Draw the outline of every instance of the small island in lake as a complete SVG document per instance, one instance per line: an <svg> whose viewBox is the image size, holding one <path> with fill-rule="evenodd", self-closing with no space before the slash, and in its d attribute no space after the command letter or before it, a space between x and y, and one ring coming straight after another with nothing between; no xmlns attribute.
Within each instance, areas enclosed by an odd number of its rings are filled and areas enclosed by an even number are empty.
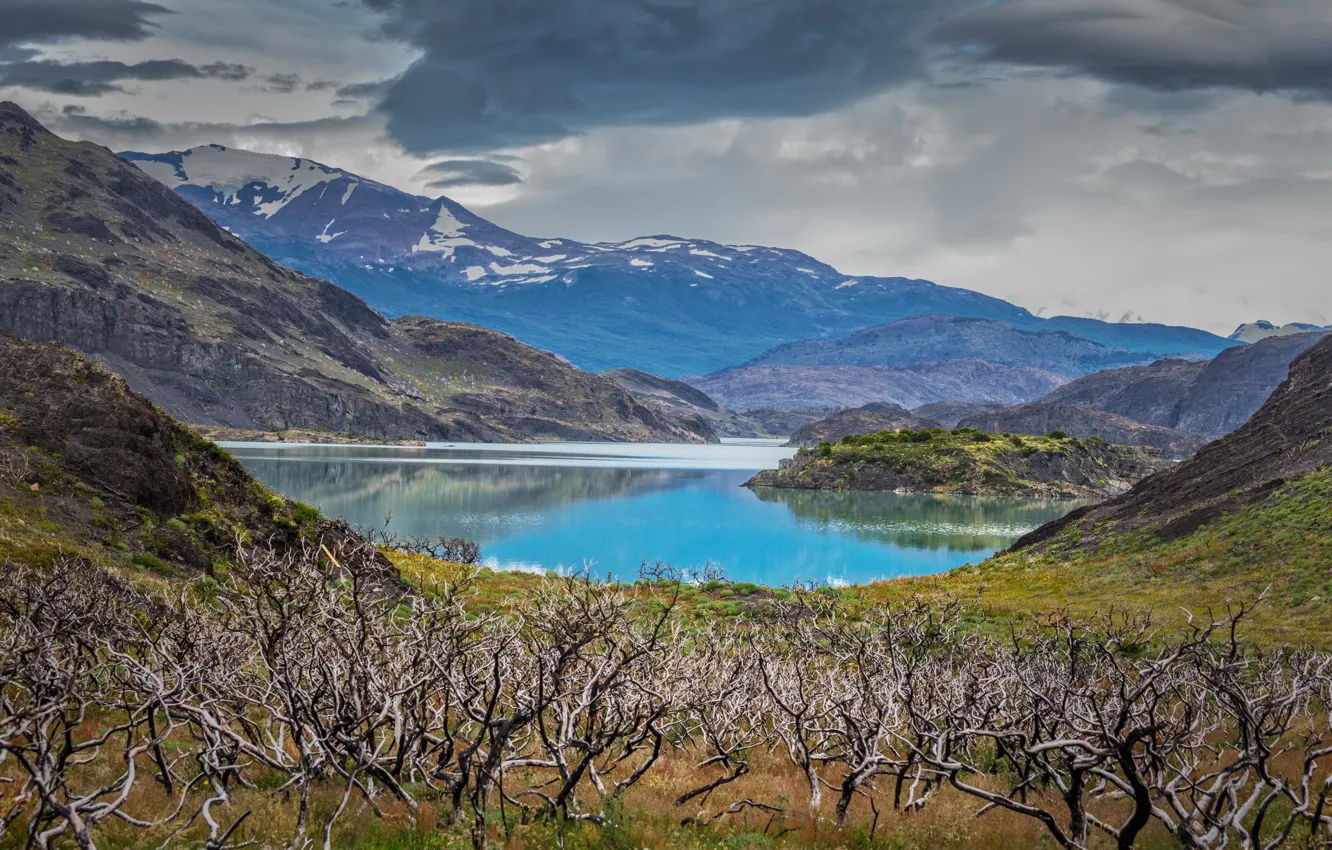
<svg viewBox="0 0 1332 850"><path fill-rule="evenodd" d="M783 462L778 469L761 472L744 486L807 489L865 490L1065 498L1103 498L1121 494L1146 477L1172 465L1159 449L1113 445L1098 438L1076 439L1057 431L1045 437L986 433L969 427L954 430L928 429L846 436L838 443L823 443L816 448L802 448L794 458Z"/></svg>

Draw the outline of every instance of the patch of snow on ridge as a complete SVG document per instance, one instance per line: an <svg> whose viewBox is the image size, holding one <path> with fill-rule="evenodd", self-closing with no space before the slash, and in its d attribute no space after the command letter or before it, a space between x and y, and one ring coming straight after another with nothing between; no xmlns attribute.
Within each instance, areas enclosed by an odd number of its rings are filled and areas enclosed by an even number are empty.
<svg viewBox="0 0 1332 850"><path fill-rule="evenodd" d="M247 186L258 184L277 190L281 195L279 199L258 205L255 213L265 218L270 218L306 191L343 178L358 182L352 175L302 159L253 153L209 144L182 152L182 169L187 176L182 180L178 174L166 175L150 172L156 178L169 184L187 184L210 188L226 196L231 203L238 192Z"/></svg>
<svg viewBox="0 0 1332 850"><path fill-rule="evenodd" d="M551 263L558 262L566 259L568 255L563 254L554 255L534 258L535 262Z"/></svg>
<svg viewBox="0 0 1332 850"><path fill-rule="evenodd" d="M459 236L469 226L462 222L445 206L441 205L436 221L430 230L442 236Z"/></svg>
<svg viewBox="0 0 1332 850"><path fill-rule="evenodd" d="M713 276L701 271L695 270L694 274L700 277L708 279L713 279Z"/></svg>
<svg viewBox="0 0 1332 850"><path fill-rule="evenodd" d="M838 284L836 288L838 289L856 286L859 284L859 281L854 279L850 279Z"/></svg>
<svg viewBox="0 0 1332 850"><path fill-rule="evenodd" d="M509 257L514 256L512 252L506 249L496 246L488 245L484 248L496 256L505 257Z"/></svg>
<svg viewBox="0 0 1332 850"><path fill-rule="evenodd" d="M487 272L485 268L478 266L472 266L465 269L464 274L468 281L474 281L486 276Z"/></svg>
<svg viewBox="0 0 1332 850"><path fill-rule="evenodd" d="M342 197L341 204L345 206L352 196L360 184L357 182L352 182Z"/></svg>
<svg viewBox="0 0 1332 850"><path fill-rule="evenodd" d="M325 227L323 231L316 239L323 244L327 244L342 235L345 235L346 231L330 234L328 231L337 220L333 218Z"/></svg>
<svg viewBox="0 0 1332 850"><path fill-rule="evenodd" d="M654 238L639 238L627 242L614 244L613 247L623 250L631 250L642 247L651 248L660 248L676 246L680 244L680 240L666 240Z"/></svg>
<svg viewBox="0 0 1332 850"><path fill-rule="evenodd" d="M440 253L447 259L452 257L457 247L480 247L470 239L457 237L437 238L428 233L423 235L417 245L412 246L411 253L426 252Z"/></svg>
<svg viewBox="0 0 1332 850"><path fill-rule="evenodd" d="M726 257L707 250L694 248L690 252L691 255L696 256L712 258L722 260L726 260L730 259Z"/></svg>
<svg viewBox="0 0 1332 850"><path fill-rule="evenodd" d="M630 265L637 267L652 267L655 263L643 259L635 258L630 261Z"/></svg>
<svg viewBox="0 0 1332 850"><path fill-rule="evenodd" d="M549 272L549 269L543 266L527 263L520 263L509 266L502 266L496 262L490 263L490 270L497 274L509 276L516 275L520 275L539 274Z"/></svg>

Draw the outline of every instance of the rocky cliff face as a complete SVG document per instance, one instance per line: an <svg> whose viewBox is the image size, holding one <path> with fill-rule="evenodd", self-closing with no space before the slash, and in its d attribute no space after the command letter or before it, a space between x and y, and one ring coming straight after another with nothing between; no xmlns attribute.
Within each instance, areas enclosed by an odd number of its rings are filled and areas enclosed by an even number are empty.
<svg viewBox="0 0 1332 850"><path fill-rule="evenodd" d="M1184 463L1144 481L1128 493L1094 509L1081 511L1032 533L1017 544L1014 549L1043 544L1093 549L1106 534L1123 533L1141 527L1156 527L1155 534L1165 540L1186 535L1217 518L1262 500L1286 483L1332 464L1332 338L1324 338L1293 361L1287 378L1248 422L1231 434L1206 445Z"/></svg>
<svg viewBox="0 0 1332 850"><path fill-rule="evenodd" d="M1247 346L1229 349L1210 361L1163 360L1148 366L1110 370L1092 374L1059 388L1039 400L1043 403L1092 407L1147 424L1187 431L1211 439L1233 432L1253 415L1285 378L1293 360L1320 340L1320 334L1297 334L1264 339Z"/></svg>
<svg viewBox="0 0 1332 850"><path fill-rule="evenodd" d="M883 403L877 403L858 408L839 412L819 421L801 427L792 434L787 446L814 447L823 442L837 442L849 435L873 434L890 431L912 430L939 427L939 423L918 417L899 405Z"/></svg>
<svg viewBox="0 0 1332 850"><path fill-rule="evenodd" d="M1097 437L1118 445L1146 446L1161 450L1169 457L1182 458L1199 449L1206 441L1197 435L1178 430L1145 424L1103 411L1081 406L1037 403L970 417L961 421L959 425L987 432L1001 432L1041 436L1058 430L1077 438Z"/></svg>
<svg viewBox="0 0 1332 850"><path fill-rule="evenodd" d="M393 325L345 290L280 267L223 230L186 201L103 148L58 139L14 104L0 104L0 328L38 341L56 341L97 357L174 415L201 424L276 431L298 427L382 438L493 441L550 438L697 441L713 438L664 413L644 407L613 382L577 370L505 337L479 329L466 338L441 324L440 336L458 344L423 344L427 320ZM475 364L511 356L528 359L532 367L518 375L477 374ZM563 391L576 387L577 401L564 400Z"/></svg>

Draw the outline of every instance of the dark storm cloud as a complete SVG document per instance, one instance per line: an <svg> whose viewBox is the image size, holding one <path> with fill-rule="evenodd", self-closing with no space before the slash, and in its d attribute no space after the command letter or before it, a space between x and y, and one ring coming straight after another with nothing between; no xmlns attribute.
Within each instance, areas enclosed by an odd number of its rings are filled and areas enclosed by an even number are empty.
<svg viewBox="0 0 1332 850"><path fill-rule="evenodd" d="M332 117L300 122L279 122L269 121L241 124L218 122L161 122L147 117L124 113L93 115L81 106L67 106L58 112L51 110L36 110L38 117L63 134L94 139L116 150L139 146L156 150L185 147L212 142L238 147L237 138L304 142L361 126L365 120L364 116L345 118Z"/></svg>
<svg viewBox="0 0 1332 850"><path fill-rule="evenodd" d="M509 186L524 183L521 173L511 165L489 160L454 159L432 164L418 173L414 179L428 180L427 188L444 190L467 186Z"/></svg>
<svg viewBox="0 0 1332 850"><path fill-rule="evenodd" d="M1059 68L1158 90L1224 88L1263 92L1299 92L1332 98L1332 7L1324 0L1009 0L966 13L942 26L935 34L938 39L971 48L976 58L1019 65Z"/></svg>
<svg viewBox="0 0 1332 850"><path fill-rule="evenodd" d="M384 33L421 49L423 56L392 84L381 103L392 137L412 151L479 150L544 142L606 126L682 124L728 117L795 116L821 113L915 76L920 65L917 47L924 35L951 15L976 6L984 0L563 0L362 0L385 15Z"/></svg>
<svg viewBox="0 0 1332 850"><path fill-rule="evenodd" d="M178 59L146 61L134 64L110 61L64 63L46 60L18 62L0 66L0 85L20 87L62 95L91 97L122 90L119 83L127 81L155 81L210 78L237 81L246 79L252 71L245 66L219 62L203 66L197 66Z"/></svg>
<svg viewBox="0 0 1332 850"><path fill-rule="evenodd" d="M152 30L151 18L170 11L158 4L138 0L0 0L0 47L34 42L39 43L75 38L130 40L145 38Z"/></svg>

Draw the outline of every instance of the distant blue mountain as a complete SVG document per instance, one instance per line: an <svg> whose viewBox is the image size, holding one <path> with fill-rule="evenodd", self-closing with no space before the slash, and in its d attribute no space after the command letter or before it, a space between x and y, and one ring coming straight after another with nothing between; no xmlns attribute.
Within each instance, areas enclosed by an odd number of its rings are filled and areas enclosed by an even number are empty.
<svg viewBox="0 0 1332 850"><path fill-rule="evenodd" d="M1089 319L1044 319L1010 303L974 292L906 278L850 277L798 251L659 236L593 245L565 239L533 239L496 226L447 198L422 198L313 161L206 146L167 154L123 153L123 157L177 191L228 229L280 263L339 284L390 317L418 314L485 325L561 354L585 369L633 368L668 376L709 373L745 362L781 344L818 337L840 338L865 328L920 314L946 314L1003 321L1026 330L1065 330L1112 348L1140 353L1144 361L1162 357L1207 358L1239 343L1190 328L1105 323Z"/></svg>

